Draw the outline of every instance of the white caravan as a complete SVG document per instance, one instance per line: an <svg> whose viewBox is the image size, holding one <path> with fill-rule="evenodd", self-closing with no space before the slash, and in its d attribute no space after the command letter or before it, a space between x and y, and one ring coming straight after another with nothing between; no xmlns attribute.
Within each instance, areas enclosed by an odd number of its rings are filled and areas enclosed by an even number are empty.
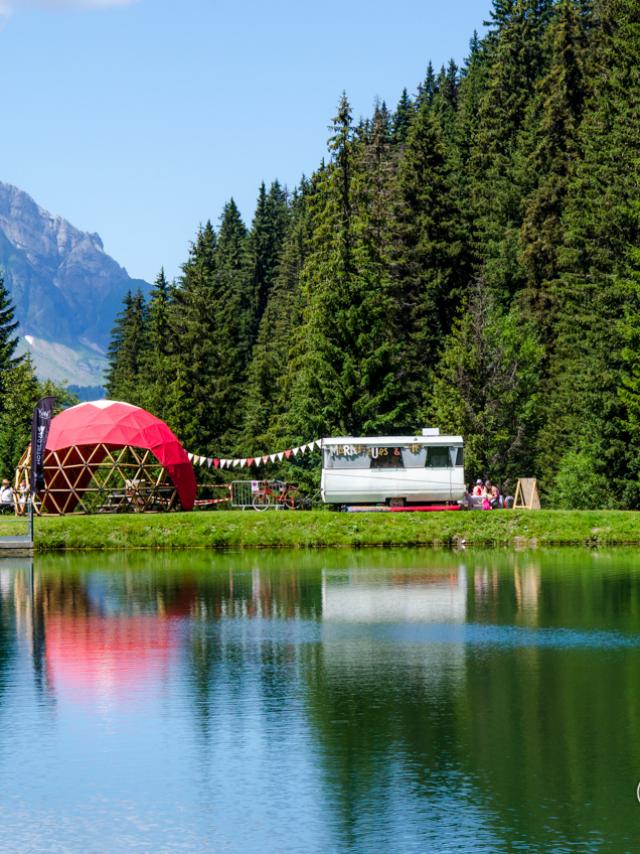
<svg viewBox="0 0 640 854"><path fill-rule="evenodd" d="M323 502L334 504L372 504L383 503L397 505L423 503L448 503L463 500L466 492L463 461L463 440L461 436L440 436L438 429L425 429L422 436L350 437L328 438L322 440L323 460L321 491Z"/></svg>

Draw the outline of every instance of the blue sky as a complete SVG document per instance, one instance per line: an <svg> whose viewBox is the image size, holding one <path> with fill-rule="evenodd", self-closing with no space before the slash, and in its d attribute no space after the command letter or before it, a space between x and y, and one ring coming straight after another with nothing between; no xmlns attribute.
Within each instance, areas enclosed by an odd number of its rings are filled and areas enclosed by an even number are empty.
<svg viewBox="0 0 640 854"><path fill-rule="evenodd" d="M177 274L200 222L216 220L226 199L233 195L249 224L260 181L277 179L293 188L303 173L310 174L324 155L328 125L344 88L357 116L370 114L376 95L394 107L404 85L414 92L430 58L436 67L452 58L462 61L474 28L481 30L491 0L325 0L320 4L289 0L231 2L227 0L0 0L0 73L3 79L0 178L30 193L41 206L102 237L107 251L133 275L151 280L163 264L170 276Z"/></svg>

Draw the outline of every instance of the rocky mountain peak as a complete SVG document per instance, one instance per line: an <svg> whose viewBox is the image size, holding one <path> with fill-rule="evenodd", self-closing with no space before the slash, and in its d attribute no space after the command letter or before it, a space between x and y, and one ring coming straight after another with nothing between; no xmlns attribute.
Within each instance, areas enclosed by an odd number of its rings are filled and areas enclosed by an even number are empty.
<svg viewBox="0 0 640 854"><path fill-rule="evenodd" d="M13 300L22 334L60 343L73 348L81 342L102 350L106 349L116 313L120 310L124 294L139 287L147 293L150 286L144 281L130 278L126 270L104 252L103 242L97 233L82 232L62 217L53 215L39 206L28 194L11 185L0 182L0 265Z"/></svg>

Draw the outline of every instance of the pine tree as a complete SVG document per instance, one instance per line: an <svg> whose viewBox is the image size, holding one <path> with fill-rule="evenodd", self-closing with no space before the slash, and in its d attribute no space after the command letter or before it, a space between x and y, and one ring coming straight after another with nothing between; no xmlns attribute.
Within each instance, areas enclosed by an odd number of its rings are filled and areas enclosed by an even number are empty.
<svg viewBox="0 0 640 854"><path fill-rule="evenodd" d="M4 282L4 279L0 273L0 396L2 392L2 375L20 360L15 357L19 337L15 334L18 328L18 323L15 319L15 310Z"/></svg>
<svg viewBox="0 0 640 854"><path fill-rule="evenodd" d="M514 152L527 112L528 104L537 81L546 66L543 39L553 0L496 0L492 16L498 28L490 33L486 84L480 100L477 131L471 156L474 181L472 196L480 244L479 253L483 261L487 283L505 295L509 295L522 286L523 278L518 259L521 208L520 191L515 170Z"/></svg>
<svg viewBox="0 0 640 854"><path fill-rule="evenodd" d="M437 89L436 76L431 62L429 60L424 80L418 87L417 95L415 100L416 110L425 104L430 107Z"/></svg>
<svg viewBox="0 0 640 854"><path fill-rule="evenodd" d="M142 387L144 354L147 346L146 335L146 308L143 294L139 289L133 296L130 291L125 295L122 312L117 316L108 353L109 365L106 381L107 394L110 398L136 404L142 404L144 395Z"/></svg>
<svg viewBox="0 0 640 854"><path fill-rule="evenodd" d="M393 137L393 141L399 145L403 145L406 141L411 123L414 113L414 107L410 97L406 88L404 88L392 119Z"/></svg>
<svg viewBox="0 0 640 854"><path fill-rule="evenodd" d="M467 305L456 321L438 367L430 409L432 421L448 432L459 433L465 436L465 469L474 476L489 477L505 490L513 490L516 479L525 473L536 474L533 447L540 413L539 386L542 349L531 326L527 326L515 312L505 312L482 280L475 280L469 291Z"/></svg>
<svg viewBox="0 0 640 854"><path fill-rule="evenodd" d="M550 284L558 275L558 250L562 233L562 220L568 188L574 165L578 159L578 135L586 89L584 58L586 47L586 22L572 0L560 0L546 37L547 49L550 55L550 64L546 75L540 80L530 108L522 146L525 176L523 183L532 188L525 202L525 212L521 230L522 260L527 273L527 302L540 328L545 328L545 337L549 336L550 305L547 291Z"/></svg>
<svg viewBox="0 0 640 854"><path fill-rule="evenodd" d="M39 399L46 396L54 396L57 407L62 408L78 403L78 399L64 387L50 381L38 382L31 359L27 356L8 368L4 376L4 391L0 413L0 471L3 477L12 478L20 458L26 449L31 439L31 424L34 407Z"/></svg>
<svg viewBox="0 0 640 854"><path fill-rule="evenodd" d="M140 384L142 388L145 407L159 418L166 419L170 413L170 388L175 376L174 358L175 340L171 314L172 310L172 289L162 268L149 295L147 314L146 348L143 354L140 376Z"/></svg>
<svg viewBox="0 0 640 854"><path fill-rule="evenodd" d="M252 355L246 386L242 454L249 454L261 449L268 450L280 441L284 445L291 434L288 416L290 404L288 371L290 363L296 356L296 336L302 320L303 301L301 287L301 274L308 253L309 235L308 199L312 191L311 182L303 181L299 191L293 194L290 226L284 242L277 273L264 314L261 319L258 336Z"/></svg>
<svg viewBox="0 0 640 854"><path fill-rule="evenodd" d="M276 180L267 192L265 185L261 184L255 213L249 238L249 251L253 268L253 283L255 306L252 327L252 342L255 338L260 321L265 309L277 270L283 243L289 223L289 213L287 193Z"/></svg>
<svg viewBox="0 0 640 854"><path fill-rule="evenodd" d="M389 320L392 315L392 304L388 293L359 238L359 222L354 183L356 164L354 135L349 104L343 95L328 144L333 159L321 176L317 194L313 195L311 249L303 274L306 302L303 333L304 345L299 378L293 393L292 418L301 435L318 435L334 430L355 434L381 428L397 419L398 390L394 369L395 345L389 334Z"/></svg>
<svg viewBox="0 0 640 854"><path fill-rule="evenodd" d="M446 139L448 144L454 140L455 134L456 119L458 107L459 84L460 82L458 65L451 59L446 69L442 67L437 79L436 90L433 98L432 105L439 118Z"/></svg>
<svg viewBox="0 0 640 854"><path fill-rule="evenodd" d="M254 293L247 231L233 198L226 204L222 214L218 238L217 264L213 279L215 315L215 334L213 342L214 362L209 404L215 416L215 427L212 439L223 453L233 452L242 427L244 389L254 335Z"/></svg>
<svg viewBox="0 0 640 854"><path fill-rule="evenodd" d="M415 421L429 395L430 379L444 335L448 332L468 276L462 251L459 217L452 188L445 143L439 119L425 101L418 109L398 169L397 189L392 228L394 232L390 252L396 313L394 327L397 338L402 344L403 373L402 386L411 419Z"/></svg>
<svg viewBox="0 0 640 854"><path fill-rule="evenodd" d="M168 393L167 407L169 424L177 433L185 445L194 451L206 448L217 434L216 413L212 411L209 400L210 388L216 377L216 337L218 333L214 279L217 262L217 237L211 222L207 221L204 227L200 228L190 251L189 257L182 269L182 276L173 294L170 315L175 344L175 371Z"/></svg>

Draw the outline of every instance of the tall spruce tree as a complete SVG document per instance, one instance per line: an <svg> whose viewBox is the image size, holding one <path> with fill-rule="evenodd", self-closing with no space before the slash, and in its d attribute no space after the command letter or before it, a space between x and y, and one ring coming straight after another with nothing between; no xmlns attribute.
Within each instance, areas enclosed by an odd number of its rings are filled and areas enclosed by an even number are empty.
<svg viewBox="0 0 640 854"><path fill-rule="evenodd" d="M175 349L174 331L172 327L172 289L162 268L149 295L147 311L147 346L143 355L141 370L141 382L143 389L145 407L158 417L164 420L169 417L171 412L170 389L175 376L174 360L177 356Z"/></svg>
<svg viewBox="0 0 640 854"><path fill-rule="evenodd" d="M393 141L400 145L405 144L411 123L414 113L414 106L406 88L404 88L392 119L393 137Z"/></svg>
<svg viewBox="0 0 640 854"><path fill-rule="evenodd" d="M308 253L309 229L308 199L312 191L312 183L303 179L300 189L292 196L290 225L281 253L277 273L260 326L248 373L245 396L242 454L248 454L262 449L266 451L280 442L285 444L292 432L288 419L290 403L290 385L289 365L296 357L297 334L302 320L303 300L301 286L301 274Z"/></svg>
<svg viewBox="0 0 640 854"><path fill-rule="evenodd" d="M3 278L0 273L0 396L2 392L2 375L18 362L15 355L19 337L15 334L18 328L18 323L15 319L15 310Z"/></svg>
<svg viewBox="0 0 640 854"><path fill-rule="evenodd" d="M438 116L427 102L423 102L414 119L398 169L396 197L393 213L393 241L390 250L395 312L394 330L398 340L402 343L402 387L410 422L416 423L429 396L431 376L444 335L448 332L468 276L461 240L460 220L452 185L444 138Z"/></svg>
<svg viewBox="0 0 640 854"><path fill-rule="evenodd" d="M275 279L283 243L289 223L289 211L287 191L276 181L271 184L268 193L263 182L260 187L257 204L249 237L249 251L253 267L252 278L255 305L252 327L252 342L255 338L258 327L268 301L270 291Z"/></svg>
<svg viewBox="0 0 640 854"><path fill-rule="evenodd" d="M526 300L545 338L550 336L551 305L548 290L558 274L558 252L562 230L562 220L569 183L578 159L578 136L587 84L584 67L587 39L586 34L586 20L573 0L560 0L544 41L550 58L548 71L539 81L535 95L531 103L523 137L521 156L525 157L523 185L531 188L524 204L524 216L521 231L521 256L527 279Z"/></svg>
<svg viewBox="0 0 640 854"><path fill-rule="evenodd" d="M438 366L430 408L431 421L448 431L465 436L465 464L467 472L474 476L489 477L506 491L514 489L516 479L526 473L535 474L534 444L541 408L539 396L542 350L532 326L526 324L514 311L508 312L501 307L492 290L481 280L476 280L470 287L465 307L457 319Z"/></svg>
<svg viewBox="0 0 640 854"><path fill-rule="evenodd" d="M210 406L210 388L215 380L217 367L215 338L218 333L215 302L214 276L217 260L217 237L211 222L207 221L204 227L200 228L191 249L187 262L183 265L181 278L173 294L170 313L176 356L173 375L167 402L168 421L186 446L196 451L205 449L217 434L216 414Z"/></svg>
<svg viewBox="0 0 640 854"><path fill-rule="evenodd" d="M370 260L360 238L357 202L354 186L356 159L354 134L349 103L343 95L329 142L331 161L322 174L317 194L313 195L311 248L303 273L306 303L304 318L304 349L292 402L292 419L301 436L336 430L352 435L381 429L397 420L399 395L394 364L396 347L389 334L389 321L393 314L393 304L377 269L370 267Z"/></svg>
<svg viewBox="0 0 640 854"><path fill-rule="evenodd" d="M123 301L123 309L116 319L108 352L109 366L106 379L107 394L110 398L136 404L144 404L144 385L143 364L147 345L146 332L146 307L143 293L139 290L134 294L127 292Z"/></svg>
<svg viewBox="0 0 640 854"><path fill-rule="evenodd" d="M495 0L492 17L497 29L490 31L486 83L479 104L478 124L472 154L474 178L472 193L479 243L479 253L484 263L484 274L488 284L507 297L523 285L523 275L518 259L521 218L521 200L514 159L514 152L536 82L545 69L544 33L553 4L551 0Z"/></svg>
<svg viewBox="0 0 640 854"><path fill-rule="evenodd" d="M235 202L232 198L224 207L218 237L217 263L213 279L213 321L216 327L213 340L214 368L211 379L209 405L213 414L215 426L212 440L222 453L234 452L242 429L244 391L254 335L255 321L251 260L247 231Z"/></svg>

